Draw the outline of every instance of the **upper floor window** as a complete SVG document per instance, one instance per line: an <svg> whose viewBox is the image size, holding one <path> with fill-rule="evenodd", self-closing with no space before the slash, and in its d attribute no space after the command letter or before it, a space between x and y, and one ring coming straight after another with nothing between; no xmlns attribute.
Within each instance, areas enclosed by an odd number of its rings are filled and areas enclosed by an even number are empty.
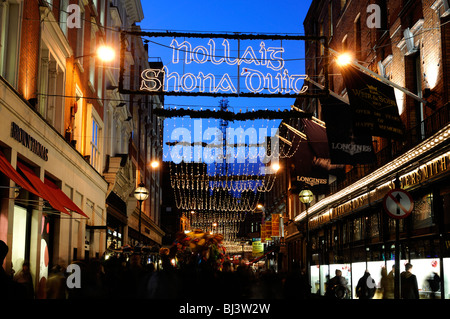
<svg viewBox="0 0 450 319"><path fill-rule="evenodd" d="M13 1L0 1L0 76L4 77L12 86L17 87L17 72L18 68L19 46L20 33L21 29L20 18L21 11L20 4Z"/></svg>

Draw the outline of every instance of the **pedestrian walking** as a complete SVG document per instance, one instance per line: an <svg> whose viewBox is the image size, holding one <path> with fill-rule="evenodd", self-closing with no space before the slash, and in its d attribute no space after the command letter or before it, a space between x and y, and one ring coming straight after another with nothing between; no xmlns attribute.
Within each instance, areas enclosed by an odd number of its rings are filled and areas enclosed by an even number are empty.
<svg viewBox="0 0 450 319"><path fill-rule="evenodd" d="M368 270L366 270L364 274L358 281L356 288L356 294L359 299L372 299L375 294L376 289L376 285L374 280L372 279Z"/></svg>
<svg viewBox="0 0 450 319"><path fill-rule="evenodd" d="M416 276L412 273L412 264L408 263L406 264L405 265L405 271L401 273L401 298L404 299L419 299L419 296L417 280Z"/></svg>

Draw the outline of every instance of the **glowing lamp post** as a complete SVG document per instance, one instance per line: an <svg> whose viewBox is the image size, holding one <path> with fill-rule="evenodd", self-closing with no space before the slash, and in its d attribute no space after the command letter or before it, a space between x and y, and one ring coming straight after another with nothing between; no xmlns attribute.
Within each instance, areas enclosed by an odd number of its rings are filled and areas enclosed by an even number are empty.
<svg viewBox="0 0 450 319"><path fill-rule="evenodd" d="M134 193L134 197L138 200L139 204L139 227L138 225L139 231L139 240L141 243L141 220L142 208L141 210L142 202L145 201L149 196L149 192L145 187L144 183L141 182L136 189Z"/></svg>
<svg viewBox="0 0 450 319"><path fill-rule="evenodd" d="M308 207L311 202L312 202L314 194L310 190L306 189L304 189L299 193L299 197L300 201L306 205L306 267L307 265L306 270L309 275L310 269L310 253L309 232L309 228ZM307 279L308 277L308 283L310 283L310 277L308 274Z"/></svg>

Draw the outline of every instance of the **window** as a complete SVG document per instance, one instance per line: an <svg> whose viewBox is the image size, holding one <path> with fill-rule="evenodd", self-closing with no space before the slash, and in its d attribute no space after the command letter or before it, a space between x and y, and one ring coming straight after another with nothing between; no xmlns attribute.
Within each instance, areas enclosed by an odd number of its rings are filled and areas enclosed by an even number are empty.
<svg viewBox="0 0 450 319"><path fill-rule="evenodd" d="M41 47L40 55L39 76L39 92L38 96L39 100L37 111L43 116L45 120L59 132L62 133L63 127L64 94L65 92L65 71L57 61L57 58L44 41Z"/></svg>
<svg viewBox="0 0 450 319"><path fill-rule="evenodd" d="M98 164L100 155L99 148L99 126L96 120L93 117L92 122L92 127L91 148L91 154L90 163L94 168L98 169Z"/></svg>
<svg viewBox="0 0 450 319"><path fill-rule="evenodd" d="M16 87L17 81L18 58L20 33L21 29L20 16L21 9L20 4L10 1L0 1L0 75L6 79L12 86Z"/></svg>
<svg viewBox="0 0 450 319"><path fill-rule="evenodd" d="M69 0L60 0L59 11L59 24L61 29L66 37L67 37L68 33L67 19L68 17L68 10Z"/></svg>
<svg viewBox="0 0 450 319"><path fill-rule="evenodd" d="M103 146L103 140L102 136L103 128L103 122L97 111L92 104L88 104L87 107L86 122L87 120L86 135L85 139L86 141L86 149L84 155L90 156L89 162L93 168L100 172L102 169L103 160L102 162Z"/></svg>

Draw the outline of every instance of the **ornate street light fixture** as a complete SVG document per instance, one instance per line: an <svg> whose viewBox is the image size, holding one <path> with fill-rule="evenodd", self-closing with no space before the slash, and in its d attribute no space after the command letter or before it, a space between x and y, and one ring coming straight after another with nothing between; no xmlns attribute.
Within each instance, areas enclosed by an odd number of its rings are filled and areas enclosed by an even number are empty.
<svg viewBox="0 0 450 319"><path fill-rule="evenodd" d="M299 196L300 201L306 205L306 267L306 271L308 275L310 272L310 250L309 229L308 205L312 202L314 194L310 190L306 189L300 191ZM308 283L310 283L310 275L307 276L308 280Z"/></svg>
<svg viewBox="0 0 450 319"><path fill-rule="evenodd" d="M144 183L142 182L141 182L136 189L134 193L134 197L138 200L139 204L139 227L138 225L139 231L139 240L141 244L141 220L142 208L141 210L142 202L145 201L149 196L149 192Z"/></svg>
<svg viewBox="0 0 450 319"><path fill-rule="evenodd" d="M300 201L305 204L308 205L313 199L314 194L310 190L306 189L303 189L299 194Z"/></svg>

